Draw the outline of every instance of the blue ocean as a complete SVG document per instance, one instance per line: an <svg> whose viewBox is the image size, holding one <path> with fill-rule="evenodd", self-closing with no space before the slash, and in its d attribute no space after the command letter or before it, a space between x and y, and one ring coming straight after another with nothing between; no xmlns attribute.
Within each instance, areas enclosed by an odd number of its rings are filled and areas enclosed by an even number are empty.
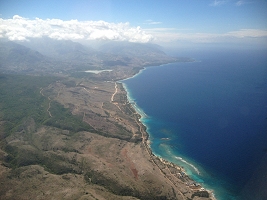
<svg viewBox="0 0 267 200"><path fill-rule="evenodd" d="M218 50L187 52L186 56L194 58L195 62L173 63L160 66L147 67L134 77L122 81L127 91L130 100L142 116L142 122L147 128L152 151L158 156L184 167L190 177L215 193L216 198L220 200L237 199L243 194L253 177L256 169L260 166L267 152L267 50L239 50L217 49ZM180 56L180 52L171 51L172 56Z"/></svg>

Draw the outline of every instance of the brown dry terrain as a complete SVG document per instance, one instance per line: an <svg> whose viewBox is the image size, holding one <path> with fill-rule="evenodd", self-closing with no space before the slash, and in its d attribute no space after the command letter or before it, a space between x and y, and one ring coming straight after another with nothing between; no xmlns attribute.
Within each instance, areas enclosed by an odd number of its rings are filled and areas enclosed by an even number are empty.
<svg viewBox="0 0 267 200"><path fill-rule="evenodd" d="M137 73L145 66L154 66L171 62L189 62L193 59L184 58L176 59L168 56L154 45L126 43L115 44L120 46L120 52L114 44L102 47L103 52L98 52L72 41L58 41L50 39L46 39L38 45L26 47L26 43L4 42L0 44L0 177L0 199L20 200L25 199L100 199L147 199L178 199L182 200L199 199L212 199L211 194L192 181L184 174L183 169L153 155L147 143L148 135L144 126L139 120L140 116L128 101L126 92L119 80L130 77ZM86 70L105 70L109 70L98 74L85 73Z"/></svg>
<svg viewBox="0 0 267 200"><path fill-rule="evenodd" d="M46 99L48 105L45 110L49 119L56 120L56 113L50 108L55 103L59 103L69 110L82 121L90 125L89 131L72 131L58 127L46 125L38 125L33 118L28 118L23 124L21 129L8 136L2 134L0 157L1 162L0 169L0 199L182 199L211 199L210 194L199 187L187 185L191 180L184 174L181 168L158 158L152 154L146 142L148 136L143 125L139 121L139 116L127 100L126 92L121 83L109 81L92 81L87 79L61 78L38 91L39 95ZM4 132L3 126L0 133Z"/></svg>

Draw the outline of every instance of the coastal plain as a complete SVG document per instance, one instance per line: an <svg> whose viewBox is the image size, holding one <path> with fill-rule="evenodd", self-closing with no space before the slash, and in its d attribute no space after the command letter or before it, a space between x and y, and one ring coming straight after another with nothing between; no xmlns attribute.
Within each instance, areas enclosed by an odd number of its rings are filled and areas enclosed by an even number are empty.
<svg viewBox="0 0 267 200"><path fill-rule="evenodd" d="M0 121L1 125L0 132L0 199L120 199L177 199L181 200L214 199L211 193L190 179L179 166L157 157L151 151L147 142L149 136L144 125L139 120L141 116L135 110L127 98L127 94L122 84L116 81L131 77L138 73L143 67L178 61L179 59L169 57L158 51L147 51L147 59L136 55L129 58L125 55L109 56L101 54L102 61L98 59L90 60L92 67L85 70L107 70L97 74L81 72L88 61L89 57L81 64L81 56L76 63L59 61L50 62L47 69L47 58L34 52L39 58L33 57L30 49L19 46L9 44L1 48L10 52L2 61L1 66L7 67L1 69L0 84L1 88ZM10 63L8 59L18 51L26 53L23 62ZM33 67L27 58L37 60ZM64 70L59 68L59 64L68 66ZM183 58L180 61L191 61ZM35 67L37 62L39 67Z"/></svg>

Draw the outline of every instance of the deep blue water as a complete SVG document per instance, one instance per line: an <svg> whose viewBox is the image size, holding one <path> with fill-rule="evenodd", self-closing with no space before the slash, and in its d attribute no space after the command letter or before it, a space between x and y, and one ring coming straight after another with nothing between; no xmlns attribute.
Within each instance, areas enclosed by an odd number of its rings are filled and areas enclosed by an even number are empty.
<svg viewBox="0 0 267 200"><path fill-rule="evenodd" d="M183 63L175 63L147 68L134 77L123 81L131 100L135 102L138 108L144 112L142 121L148 129L152 149L155 154L183 166L191 177L213 191L218 199L234 199L241 194L242 190L251 177L255 169L259 164L267 149L267 51L250 51L218 50L216 51L194 52L189 56L194 58L199 62Z"/></svg>

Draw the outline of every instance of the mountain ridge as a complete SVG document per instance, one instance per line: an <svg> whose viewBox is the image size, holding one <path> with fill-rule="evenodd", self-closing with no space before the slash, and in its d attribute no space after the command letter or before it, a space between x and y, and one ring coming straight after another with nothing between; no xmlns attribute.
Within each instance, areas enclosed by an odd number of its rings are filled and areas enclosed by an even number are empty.
<svg viewBox="0 0 267 200"><path fill-rule="evenodd" d="M37 39L32 39L28 41L0 41L0 71L7 73L38 73L40 74L45 73L49 74L58 73L69 74L75 72L75 71L103 69L114 69L127 67L131 68L136 67L140 67L163 64L164 63L174 62L178 59L166 55L157 45L139 43L121 42L112 42L103 44L97 49L92 48L92 47L68 40L56 40L48 38Z"/></svg>

